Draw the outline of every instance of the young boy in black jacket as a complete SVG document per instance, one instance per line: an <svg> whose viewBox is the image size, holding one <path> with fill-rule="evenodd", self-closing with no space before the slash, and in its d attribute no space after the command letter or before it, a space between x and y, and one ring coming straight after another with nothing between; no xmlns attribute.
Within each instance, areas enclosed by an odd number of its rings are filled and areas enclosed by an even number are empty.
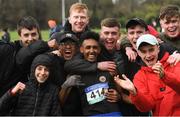
<svg viewBox="0 0 180 117"><path fill-rule="evenodd" d="M5 93L0 99L0 115L8 115L14 115L19 116L17 115L25 116L23 115L30 116L50 116L48 115L54 116L61 115L61 110L59 101L58 96L59 88L51 83L50 80L52 74L52 59L51 59L47 56L45 54L41 54L36 57L33 61L31 68L31 74L28 82L24 84L20 82L18 82L16 86Z"/></svg>

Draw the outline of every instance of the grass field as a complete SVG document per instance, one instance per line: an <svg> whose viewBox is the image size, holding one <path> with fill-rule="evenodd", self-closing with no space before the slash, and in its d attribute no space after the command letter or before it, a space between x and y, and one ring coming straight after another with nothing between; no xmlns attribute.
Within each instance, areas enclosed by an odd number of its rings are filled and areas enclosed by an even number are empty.
<svg viewBox="0 0 180 117"><path fill-rule="evenodd" d="M49 30L43 30L41 31L42 37L42 39L46 41L49 40ZM17 31L8 31L10 32L11 40L12 41L18 40L19 38ZM121 29L121 36L122 38L125 32L125 29ZM99 29L92 29L93 31L98 32L99 32ZM0 38L2 34L3 33L0 33Z"/></svg>
<svg viewBox="0 0 180 117"><path fill-rule="evenodd" d="M19 39L18 33L15 31L10 31L11 39L11 41L14 41ZM48 40L49 38L49 30L42 30L41 32L43 40Z"/></svg>

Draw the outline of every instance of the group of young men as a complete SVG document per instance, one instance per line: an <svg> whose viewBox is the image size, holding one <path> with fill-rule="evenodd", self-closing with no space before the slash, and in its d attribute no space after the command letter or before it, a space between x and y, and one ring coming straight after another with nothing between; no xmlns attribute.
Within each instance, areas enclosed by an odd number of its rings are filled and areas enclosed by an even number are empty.
<svg viewBox="0 0 180 117"><path fill-rule="evenodd" d="M116 18L106 18L101 21L101 28L99 34L94 32L89 29L88 25L90 17L88 8L86 4L76 3L71 6L69 12L69 16L62 32L55 33L51 36L50 40L46 42L41 39L40 29L36 20L30 16L22 18L18 23L17 28L20 40L12 43L8 43L0 42L0 105L0 115L68 115L75 116L79 115L94 116L148 116L151 112L155 115L171 116L180 115L180 109L178 105L180 104L179 95L180 91L179 64L180 57L179 53L180 23L180 8L174 5L169 5L161 9L159 18L161 26L165 32L156 37L151 34L146 23L141 18L131 18L126 24L127 37L121 40L120 46L118 42L121 35L120 31L121 27Z"/></svg>

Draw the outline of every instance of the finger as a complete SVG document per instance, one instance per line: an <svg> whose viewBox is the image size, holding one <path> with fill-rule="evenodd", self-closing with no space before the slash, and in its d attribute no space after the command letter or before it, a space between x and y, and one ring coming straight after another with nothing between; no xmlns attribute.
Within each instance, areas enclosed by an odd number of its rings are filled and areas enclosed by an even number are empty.
<svg viewBox="0 0 180 117"><path fill-rule="evenodd" d="M107 99L107 101L113 103L117 102L118 101L112 100Z"/></svg>
<svg viewBox="0 0 180 117"><path fill-rule="evenodd" d="M126 75L124 74L122 74L122 79L123 77L126 81L128 79Z"/></svg>
<svg viewBox="0 0 180 117"><path fill-rule="evenodd" d="M118 100L118 97L116 96L117 97L108 95L107 97L106 95L106 99L111 100Z"/></svg>
<svg viewBox="0 0 180 117"><path fill-rule="evenodd" d="M107 66L110 68L116 68L116 65L114 64L108 64Z"/></svg>
<svg viewBox="0 0 180 117"><path fill-rule="evenodd" d="M180 60L178 59L176 59L174 65L176 65Z"/></svg>
<svg viewBox="0 0 180 117"><path fill-rule="evenodd" d="M107 70L110 72L115 72L117 70L114 68L108 68Z"/></svg>
<svg viewBox="0 0 180 117"><path fill-rule="evenodd" d="M131 53L129 60L132 62L133 62L133 57Z"/></svg>
<svg viewBox="0 0 180 117"><path fill-rule="evenodd" d="M157 74L159 74L161 72L154 70L153 72Z"/></svg>
<svg viewBox="0 0 180 117"><path fill-rule="evenodd" d="M128 54L128 60L131 61L131 54Z"/></svg>
<svg viewBox="0 0 180 117"><path fill-rule="evenodd" d="M136 57L136 55L134 53L132 56L132 61L135 61Z"/></svg>
<svg viewBox="0 0 180 117"><path fill-rule="evenodd" d="M115 92L115 89L108 89L108 92Z"/></svg>
<svg viewBox="0 0 180 117"><path fill-rule="evenodd" d="M117 81L119 79L119 75L115 75L117 76L114 76L114 80Z"/></svg>
<svg viewBox="0 0 180 117"><path fill-rule="evenodd" d="M108 64L114 64L115 66L115 62L113 61L107 61Z"/></svg>
<svg viewBox="0 0 180 117"><path fill-rule="evenodd" d="M113 100L118 98L118 95L110 94L111 93L106 93L105 95L107 99L112 99Z"/></svg>

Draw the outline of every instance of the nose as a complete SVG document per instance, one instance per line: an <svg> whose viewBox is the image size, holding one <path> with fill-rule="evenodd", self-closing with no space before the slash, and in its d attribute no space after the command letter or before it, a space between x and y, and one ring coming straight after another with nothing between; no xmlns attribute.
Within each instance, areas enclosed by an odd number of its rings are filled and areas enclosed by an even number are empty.
<svg viewBox="0 0 180 117"><path fill-rule="evenodd" d="M65 47L66 48L71 48L71 45L70 44L66 44Z"/></svg>
<svg viewBox="0 0 180 117"><path fill-rule="evenodd" d="M33 41L34 40L31 34L30 36L29 34L28 39L29 41Z"/></svg>
<svg viewBox="0 0 180 117"><path fill-rule="evenodd" d="M77 21L80 22L81 22L81 17L78 17Z"/></svg>
<svg viewBox="0 0 180 117"><path fill-rule="evenodd" d="M40 72L42 75L45 74L45 69L41 69L41 72Z"/></svg>
<svg viewBox="0 0 180 117"><path fill-rule="evenodd" d="M90 52L94 52L94 50L91 46L90 51Z"/></svg>
<svg viewBox="0 0 180 117"><path fill-rule="evenodd" d="M151 53L149 52L147 52L146 55L147 58L150 58L151 57Z"/></svg>
<svg viewBox="0 0 180 117"><path fill-rule="evenodd" d="M110 32L107 36L108 38L112 38L112 34Z"/></svg>
<svg viewBox="0 0 180 117"><path fill-rule="evenodd" d="M136 39L138 39L140 35L137 33L134 34L134 39L138 40Z"/></svg>

